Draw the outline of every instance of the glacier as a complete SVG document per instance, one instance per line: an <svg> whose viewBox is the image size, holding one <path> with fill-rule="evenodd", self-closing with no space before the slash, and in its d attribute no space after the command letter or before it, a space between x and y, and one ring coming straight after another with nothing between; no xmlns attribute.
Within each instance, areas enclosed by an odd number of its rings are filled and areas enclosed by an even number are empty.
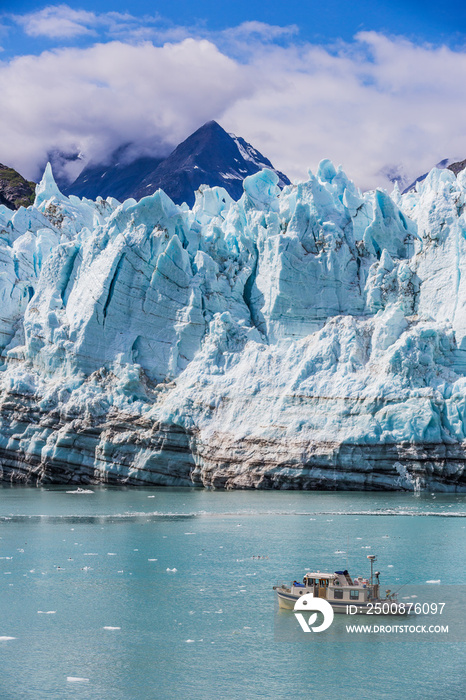
<svg viewBox="0 0 466 700"><path fill-rule="evenodd" d="M60 193L49 165L36 189L35 205L13 212L0 205L0 423L0 475L5 482L28 483L163 485L245 488L407 490L466 491L466 174L434 169L413 193L361 192L342 170L325 159L306 181L279 189L277 174L266 169L244 179L244 196L236 203L223 188L200 186L193 208L175 205L162 190L140 200L82 199Z"/></svg>

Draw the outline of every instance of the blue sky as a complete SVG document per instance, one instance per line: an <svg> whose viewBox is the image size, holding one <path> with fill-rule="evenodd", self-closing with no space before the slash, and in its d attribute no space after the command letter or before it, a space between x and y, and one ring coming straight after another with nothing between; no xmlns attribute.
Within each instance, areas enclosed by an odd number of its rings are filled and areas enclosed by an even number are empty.
<svg viewBox="0 0 466 700"><path fill-rule="evenodd" d="M223 29L253 20L281 26L295 24L299 29L299 39L310 41L350 40L359 30L374 30L389 34L402 35L415 40L460 45L466 43L466 3L456 0L448 3L429 0L422 2L407 2L380 0L361 0L353 2L346 0L305 1L301 0L287 0L281 3L274 0L224 0L220 2L216 0L160 0L154 3L143 0L83 0L79 3L68 2L71 7L97 13L117 12L130 14L141 17L158 15L164 19L178 25L203 26L212 31ZM21 14L36 11L47 5L36 0L5 0L0 4L4 13ZM17 50L21 50L18 41Z"/></svg>
<svg viewBox="0 0 466 700"><path fill-rule="evenodd" d="M326 2L214 0L146 2L142 0L101 0L48 4L31 0L3 0L0 5L0 90L2 94L0 160L19 168L26 176L37 178L49 154L58 151L81 158L68 167L70 178L87 160L104 160L121 143L134 142L135 153L166 152L210 118L249 140L292 178L301 178L325 156L340 162L362 188L387 183L386 172L397 171L410 179L445 157L466 158L466 3L337 1Z"/></svg>

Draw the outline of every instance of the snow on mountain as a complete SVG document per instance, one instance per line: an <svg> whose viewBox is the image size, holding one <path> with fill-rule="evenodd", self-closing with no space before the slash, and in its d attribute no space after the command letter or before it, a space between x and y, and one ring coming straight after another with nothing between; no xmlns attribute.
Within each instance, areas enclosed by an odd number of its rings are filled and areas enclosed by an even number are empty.
<svg viewBox="0 0 466 700"><path fill-rule="evenodd" d="M412 489L415 482L426 488L465 491L466 419L466 172L434 169L416 191L402 196L396 187L391 197L383 190L362 194L341 170L324 160L309 181L279 189L279 176L268 168L245 178L243 195L236 203L222 187L200 188L193 208L178 206L161 190L139 201L89 200L61 194L48 167L38 188L34 206L14 212L0 206L1 274L0 460L3 480L66 483L194 484L233 487Z"/></svg>

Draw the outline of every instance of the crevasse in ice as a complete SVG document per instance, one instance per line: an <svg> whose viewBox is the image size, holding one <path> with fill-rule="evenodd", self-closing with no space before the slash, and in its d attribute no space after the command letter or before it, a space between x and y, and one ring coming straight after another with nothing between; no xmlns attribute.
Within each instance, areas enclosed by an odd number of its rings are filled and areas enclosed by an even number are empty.
<svg viewBox="0 0 466 700"><path fill-rule="evenodd" d="M245 179L243 198L235 203L222 188L200 187L193 209L175 205L161 190L139 201L83 200L59 193L49 165L37 189L35 206L13 212L0 206L0 345L1 349L0 456L3 479L86 483L91 481L245 487L411 489L414 482L430 488L465 490L466 390L466 170L458 175L435 168L413 194L390 196L382 190L362 194L340 169L325 159L307 181L278 190L276 173L265 170Z"/></svg>

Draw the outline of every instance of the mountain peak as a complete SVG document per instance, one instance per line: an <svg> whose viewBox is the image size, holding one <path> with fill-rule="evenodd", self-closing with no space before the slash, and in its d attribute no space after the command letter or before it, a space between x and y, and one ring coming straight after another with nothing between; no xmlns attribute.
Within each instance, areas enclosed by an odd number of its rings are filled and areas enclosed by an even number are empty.
<svg viewBox="0 0 466 700"><path fill-rule="evenodd" d="M243 181L246 177L255 173L264 168L274 169L270 161L243 139L228 133L214 120L204 124L180 144L174 150L152 173L143 180L133 196L139 198L152 193L157 189L162 189L178 204L185 202L191 207L194 203L196 191L201 184L224 187L233 199L238 200L243 193ZM283 173L276 171L281 187L290 182Z"/></svg>
<svg viewBox="0 0 466 700"><path fill-rule="evenodd" d="M225 131L216 120L211 120L205 123L196 131L200 131L204 129L218 129L222 131ZM194 132L192 133L196 133L198 132Z"/></svg>

